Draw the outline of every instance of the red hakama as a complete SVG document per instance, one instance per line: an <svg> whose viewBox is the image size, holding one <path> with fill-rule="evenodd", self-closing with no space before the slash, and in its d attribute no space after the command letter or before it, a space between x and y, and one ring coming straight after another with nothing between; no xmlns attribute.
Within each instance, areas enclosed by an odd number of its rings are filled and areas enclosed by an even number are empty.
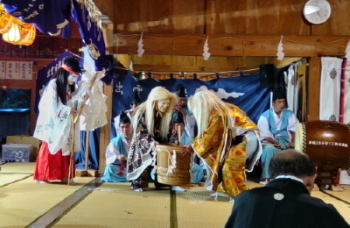
<svg viewBox="0 0 350 228"><path fill-rule="evenodd" d="M70 156L62 156L62 150L59 151L54 155L49 152L48 145L46 142L43 142L40 148L38 156L36 162L34 174L34 180L38 180L42 181L49 180L63 180L64 178L68 178L69 172L69 166ZM71 179L75 176L75 163L72 161Z"/></svg>

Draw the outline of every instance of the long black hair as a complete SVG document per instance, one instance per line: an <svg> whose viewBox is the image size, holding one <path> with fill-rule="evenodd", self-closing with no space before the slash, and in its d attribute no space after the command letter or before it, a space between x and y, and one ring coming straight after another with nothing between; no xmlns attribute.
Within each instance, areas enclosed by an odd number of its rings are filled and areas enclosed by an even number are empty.
<svg viewBox="0 0 350 228"><path fill-rule="evenodd" d="M71 85L68 85L68 80L69 75L73 73L68 71L61 67L56 71L56 72L53 78L56 78L56 85L57 99L57 103L59 103L59 98L64 105L67 101L66 96L67 88L67 84L69 87L72 94L75 90L75 84ZM77 59L70 57L68 57L64 59L64 65L65 65L73 71L74 72L79 73L83 72L79 65L79 61Z"/></svg>
<svg viewBox="0 0 350 228"><path fill-rule="evenodd" d="M57 99L57 103L59 103L59 99L63 104L66 104L67 100L66 98L67 86L68 85L72 94L75 90L75 84L69 85L68 84L68 77L71 73L67 71L62 68L59 68L56 72L54 76L55 79L56 77L56 85Z"/></svg>

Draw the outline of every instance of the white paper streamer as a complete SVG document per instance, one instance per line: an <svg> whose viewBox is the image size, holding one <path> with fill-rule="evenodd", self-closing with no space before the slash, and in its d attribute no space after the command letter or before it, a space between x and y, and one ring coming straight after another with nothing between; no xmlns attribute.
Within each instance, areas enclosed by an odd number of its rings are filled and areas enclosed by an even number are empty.
<svg viewBox="0 0 350 228"><path fill-rule="evenodd" d="M345 57L348 59L350 59L350 39L349 41L346 48L345 53L346 53Z"/></svg>
<svg viewBox="0 0 350 228"><path fill-rule="evenodd" d="M277 50L277 54L276 55L278 60L280 60L280 61L284 58L285 54L283 51L284 47L283 49L283 42L282 44L283 36L281 36L280 42L279 42Z"/></svg>
<svg viewBox="0 0 350 228"><path fill-rule="evenodd" d="M141 36L139 42L138 40L138 45L137 56L141 57L144 53L145 51L143 48L143 33L141 33Z"/></svg>
<svg viewBox="0 0 350 228"><path fill-rule="evenodd" d="M204 45L203 50L203 54L204 60L208 60L211 54L212 53L207 52L209 51L208 42L208 37L207 37L205 42Z"/></svg>

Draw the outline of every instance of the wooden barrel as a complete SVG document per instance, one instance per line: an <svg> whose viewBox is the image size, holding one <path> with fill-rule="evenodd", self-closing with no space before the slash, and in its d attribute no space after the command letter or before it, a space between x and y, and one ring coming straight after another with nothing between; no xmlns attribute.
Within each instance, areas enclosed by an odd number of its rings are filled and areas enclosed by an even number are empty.
<svg viewBox="0 0 350 228"><path fill-rule="evenodd" d="M350 157L350 133L349 126L338 122L317 120L299 124L296 131L295 145L295 149L303 152L309 155L310 159L315 163L319 170L333 170L339 168L346 169L349 167Z"/></svg>
<svg viewBox="0 0 350 228"><path fill-rule="evenodd" d="M171 185L178 185L189 184L191 180L190 172L191 166L191 154L189 153L183 156L182 157L181 152L185 147L180 145L172 144L161 144L156 146L157 158L157 167L156 171L157 175L157 179L159 183Z"/></svg>

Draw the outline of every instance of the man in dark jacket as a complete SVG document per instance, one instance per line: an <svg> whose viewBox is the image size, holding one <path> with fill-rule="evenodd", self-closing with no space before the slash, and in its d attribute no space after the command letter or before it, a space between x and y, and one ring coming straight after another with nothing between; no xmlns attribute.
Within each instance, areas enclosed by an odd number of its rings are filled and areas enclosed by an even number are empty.
<svg viewBox="0 0 350 228"><path fill-rule="evenodd" d="M312 189L316 175L315 167L309 159L307 155L295 150L284 150L274 155L270 163L269 169L271 176L274 180L269 183L264 187L256 188L243 192L236 197L232 212L226 224L225 228L318 228L330 228L334 227L341 228L349 228L350 226L339 213L331 204L327 204L320 199L310 196L310 192Z"/></svg>

